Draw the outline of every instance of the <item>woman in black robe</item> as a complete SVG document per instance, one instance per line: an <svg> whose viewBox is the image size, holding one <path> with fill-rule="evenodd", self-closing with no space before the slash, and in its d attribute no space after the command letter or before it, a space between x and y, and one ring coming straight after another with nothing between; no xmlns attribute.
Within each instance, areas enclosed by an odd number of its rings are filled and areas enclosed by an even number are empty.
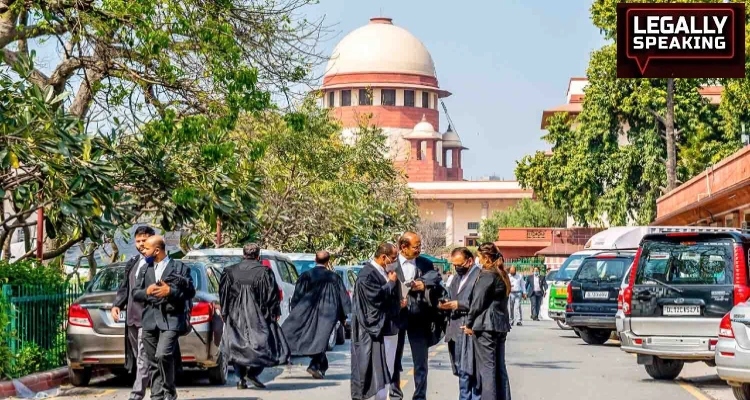
<svg viewBox="0 0 750 400"><path fill-rule="evenodd" d="M220 293L221 313L225 323L221 346L222 356L235 366L235 372L239 375L238 389L247 389L247 380L260 389L266 387L258 378L264 368L289 363L289 347L277 322L281 314L279 289L272 270L259 262L260 248L257 244L250 244L243 247L244 261L225 268L220 281Z"/></svg>
<svg viewBox="0 0 750 400"><path fill-rule="evenodd" d="M363 400L373 398L386 399L391 378L395 365L395 355L398 342L398 329L395 320L402 305L400 286L395 269L398 258L396 246L386 243L380 245L376 252L374 260L364 265L356 280L352 302L351 379L351 394L353 400Z"/></svg>
<svg viewBox="0 0 750 400"><path fill-rule="evenodd" d="M509 319L506 312L511 287L507 273L503 270L503 258L496 246L492 243L483 243L477 251L482 269L472 291L472 300L466 320L464 331L468 336L473 336L474 350L482 400L511 400L510 385L505 360L505 345L507 333L511 328Z"/></svg>

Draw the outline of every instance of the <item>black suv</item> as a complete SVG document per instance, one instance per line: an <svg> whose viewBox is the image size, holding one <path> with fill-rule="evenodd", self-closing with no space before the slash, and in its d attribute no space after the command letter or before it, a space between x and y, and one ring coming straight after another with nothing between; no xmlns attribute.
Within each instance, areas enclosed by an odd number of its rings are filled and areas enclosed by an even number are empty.
<svg viewBox="0 0 750 400"><path fill-rule="evenodd" d="M567 322L580 336L588 344L604 344L616 329L616 316L618 309L618 295L623 277L631 264L635 256L635 252L626 252L603 252L585 258L568 285L568 296L565 316Z"/></svg>

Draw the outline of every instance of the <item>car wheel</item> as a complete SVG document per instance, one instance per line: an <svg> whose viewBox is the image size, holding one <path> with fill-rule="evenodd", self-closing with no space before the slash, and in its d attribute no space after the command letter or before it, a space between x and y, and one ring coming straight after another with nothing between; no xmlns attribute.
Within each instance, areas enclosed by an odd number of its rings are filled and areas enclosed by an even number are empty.
<svg viewBox="0 0 750 400"><path fill-rule="evenodd" d="M223 354L219 353L216 366L208 369L208 375L209 383L213 385L226 385L228 378L228 364L225 360Z"/></svg>
<svg viewBox="0 0 750 400"><path fill-rule="evenodd" d="M573 330L576 335L576 336L580 338L581 336L580 332L579 330L574 328Z"/></svg>
<svg viewBox="0 0 750 400"><path fill-rule="evenodd" d="M70 382L73 386L80 387L88 386L91 378L92 372L91 367L87 367L82 369L76 369L68 368L68 377Z"/></svg>
<svg viewBox="0 0 750 400"><path fill-rule="evenodd" d="M608 341L610 337L611 332L609 330L595 329L583 329L578 331L582 340L587 344L596 345L601 345Z"/></svg>
<svg viewBox="0 0 750 400"><path fill-rule="evenodd" d="M737 400L750 400L750 384L746 383L743 383L739 386L732 386L732 390L734 395Z"/></svg>
<svg viewBox="0 0 750 400"><path fill-rule="evenodd" d="M680 373L684 366L684 362L680 360L667 360L656 357L653 357L653 361L651 365L645 365L646 372L654 379L659 380L674 380Z"/></svg>
<svg viewBox="0 0 750 400"><path fill-rule="evenodd" d="M341 345L345 344L346 339L344 326L340 323L339 322L336 331L335 329L336 335L335 345Z"/></svg>
<svg viewBox="0 0 750 400"><path fill-rule="evenodd" d="M337 335L338 322L337 322L329 337L327 345L327 351L332 351L336 344L336 333Z"/></svg>
<svg viewBox="0 0 750 400"><path fill-rule="evenodd" d="M567 330L571 330L572 328L563 320L556 320L557 324L558 325L560 329Z"/></svg>

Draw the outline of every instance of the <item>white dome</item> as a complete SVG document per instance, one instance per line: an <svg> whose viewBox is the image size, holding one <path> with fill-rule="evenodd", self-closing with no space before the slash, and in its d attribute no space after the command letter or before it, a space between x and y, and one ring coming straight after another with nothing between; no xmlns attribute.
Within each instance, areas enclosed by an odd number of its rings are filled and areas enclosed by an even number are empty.
<svg viewBox="0 0 750 400"><path fill-rule="evenodd" d="M409 32L403 28L393 25L390 18L372 18L369 24L356 29L344 37L334 49L326 68L325 76L354 73L405 73L436 77L434 64L430 54L422 42Z"/></svg>
<svg viewBox="0 0 750 400"><path fill-rule="evenodd" d="M449 124L448 129L442 136L443 142L443 148L464 148L460 138L456 132L452 130L452 126Z"/></svg>
<svg viewBox="0 0 750 400"><path fill-rule="evenodd" d="M436 132L433 125L427 121L426 117L423 113L422 120L418 123L417 123L411 133L404 136L407 139L440 139L441 137L440 133Z"/></svg>

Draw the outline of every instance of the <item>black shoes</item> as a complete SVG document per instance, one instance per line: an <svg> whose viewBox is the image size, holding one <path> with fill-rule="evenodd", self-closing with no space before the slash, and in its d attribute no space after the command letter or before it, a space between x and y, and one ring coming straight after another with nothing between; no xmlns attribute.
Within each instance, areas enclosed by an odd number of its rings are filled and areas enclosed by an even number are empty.
<svg viewBox="0 0 750 400"><path fill-rule="evenodd" d="M247 380L251 383L257 388L261 389L265 389L267 387L258 379L257 375L256 377L248 377Z"/></svg>
<svg viewBox="0 0 750 400"><path fill-rule="evenodd" d="M314 379L324 379L325 374L322 372L316 369L312 368L308 368L307 371Z"/></svg>
<svg viewBox="0 0 750 400"><path fill-rule="evenodd" d="M248 386L246 380L242 379L244 380L240 380L237 384L237 389L240 390L248 389Z"/></svg>
<svg viewBox="0 0 750 400"><path fill-rule="evenodd" d="M518 326L522 326L522 322L517 322L516 325Z"/></svg>

